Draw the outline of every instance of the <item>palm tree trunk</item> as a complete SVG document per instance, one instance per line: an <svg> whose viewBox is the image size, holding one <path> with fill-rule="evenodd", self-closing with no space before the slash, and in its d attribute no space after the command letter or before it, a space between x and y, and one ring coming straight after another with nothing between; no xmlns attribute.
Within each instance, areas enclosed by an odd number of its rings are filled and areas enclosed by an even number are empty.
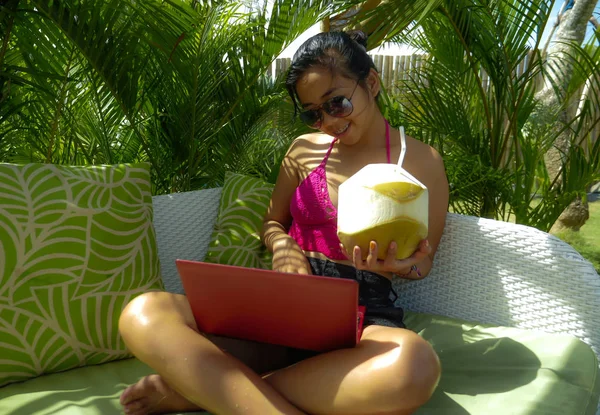
<svg viewBox="0 0 600 415"><path fill-rule="evenodd" d="M576 0L572 8L564 12L560 19L560 23L556 31L555 38L549 49L547 61L545 65L548 77L542 90L537 94L537 98L542 102L548 114L554 113L564 99L566 90L573 74L574 64L571 57L570 51L573 43L580 45L584 39L588 22L592 16L597 0ZM563 155L568 153L571 135L570 130L565 130L557 139L552 147L545 156L546 165L550 179L554 180L560 173L563 160ZM552 229L556 230L565 227L577 230L589 219L589 210L587 204L578 199L573 202L561 215ZM567 107L562 109L558 117L560 122L555 124L557 128L565 124L568 117L568 113L571 109ZM577 105L576 101L571 105Z"/></svg>

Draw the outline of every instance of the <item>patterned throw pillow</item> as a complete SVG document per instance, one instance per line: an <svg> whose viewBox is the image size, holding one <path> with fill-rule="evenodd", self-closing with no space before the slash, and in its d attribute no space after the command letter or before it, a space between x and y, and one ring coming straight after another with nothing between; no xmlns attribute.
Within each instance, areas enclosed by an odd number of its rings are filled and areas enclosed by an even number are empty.
<svg viewBox="0 0 600 415"><path fill-rule="evenodd" d="M227 171L221 197L218 215L205 261L215 263L255 268L271 269L272 255L263 245L260 238L264 216L267 210L274 185L265 182L259 179Z"/></svg>
<svg viewBox="0 0 600 415"><path fill-rule="evenodd" d="M70 167L45 164L13 165L0 163L0 386L40 375L130 357L118 332L118 319L123 308L135 296L150 289L162 289L162 283L152 218L152 205L149 168L147 164L91 167Z"/></svg>

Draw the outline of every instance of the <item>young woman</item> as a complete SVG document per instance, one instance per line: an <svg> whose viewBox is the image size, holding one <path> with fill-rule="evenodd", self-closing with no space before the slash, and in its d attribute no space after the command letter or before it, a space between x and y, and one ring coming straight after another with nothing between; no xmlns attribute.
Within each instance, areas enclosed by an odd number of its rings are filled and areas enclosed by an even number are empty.
<svg viewBox="0 0 600 415"><path fill-rule="evenodd" d="M442 234L448 203L448 185L442 160L433 148L409 137L404 137L387 123L376 104L381 82L366 49L366 38L361 32L318 34L301 46L295 56L287 78L287 86L303 121L321 132L298 137L291 146L283 162L265 221L263 241L273 253L273 270L353 278L359 281L360 302L367 307L363 336L356 347L312 356L280 347L205 335L199 332L185 297L168 293L149 293L136 298L124 311L120 321L120 330L129 349L157 372L125 390L121 398L125 413L135 415L204 409L214 414L366 414L410 414L429 399L440 377L440 362L429 344L416 334L404 328L401 309L394 306L391 279L393 275L414 279L425 277L432 267L432 259ZM341 183L368 163L397 162L403 144L406 150L405 168L429 188L429 236L409 259L395 261L395 246L379 247L373 242L365 262L358 247L342 247L336 234L337 190ZM386 261L376 260L379 249L388 250Z"/></svg>

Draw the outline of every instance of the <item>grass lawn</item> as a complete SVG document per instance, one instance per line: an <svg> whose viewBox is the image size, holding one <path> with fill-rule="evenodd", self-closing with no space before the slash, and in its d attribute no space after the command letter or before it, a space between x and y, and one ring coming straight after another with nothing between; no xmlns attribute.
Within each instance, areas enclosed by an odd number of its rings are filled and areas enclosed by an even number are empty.
<svg viewBox="0 0 600 415"><path fill-rule="evenodd" d="M600 273L600 200L589 203L590 213L590 217L586 224L581 228L579 232L569 231L563 231L555 235L572 246L585 258L593 264L598 273Z"/></svg>

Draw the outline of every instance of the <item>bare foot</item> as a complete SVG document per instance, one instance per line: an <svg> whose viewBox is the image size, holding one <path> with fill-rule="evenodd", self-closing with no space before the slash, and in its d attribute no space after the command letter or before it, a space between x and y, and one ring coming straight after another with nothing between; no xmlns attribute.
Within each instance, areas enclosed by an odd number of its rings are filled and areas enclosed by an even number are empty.
<svg viewBox="0 0 600 415"><path fill-rule="evenodd" d="M143 378L135 384L127 388L122 394L120 398L120 402L126 415L156 415L177 412L199 411L203 410L189 401L170 387L157 373Z"/></svg>

